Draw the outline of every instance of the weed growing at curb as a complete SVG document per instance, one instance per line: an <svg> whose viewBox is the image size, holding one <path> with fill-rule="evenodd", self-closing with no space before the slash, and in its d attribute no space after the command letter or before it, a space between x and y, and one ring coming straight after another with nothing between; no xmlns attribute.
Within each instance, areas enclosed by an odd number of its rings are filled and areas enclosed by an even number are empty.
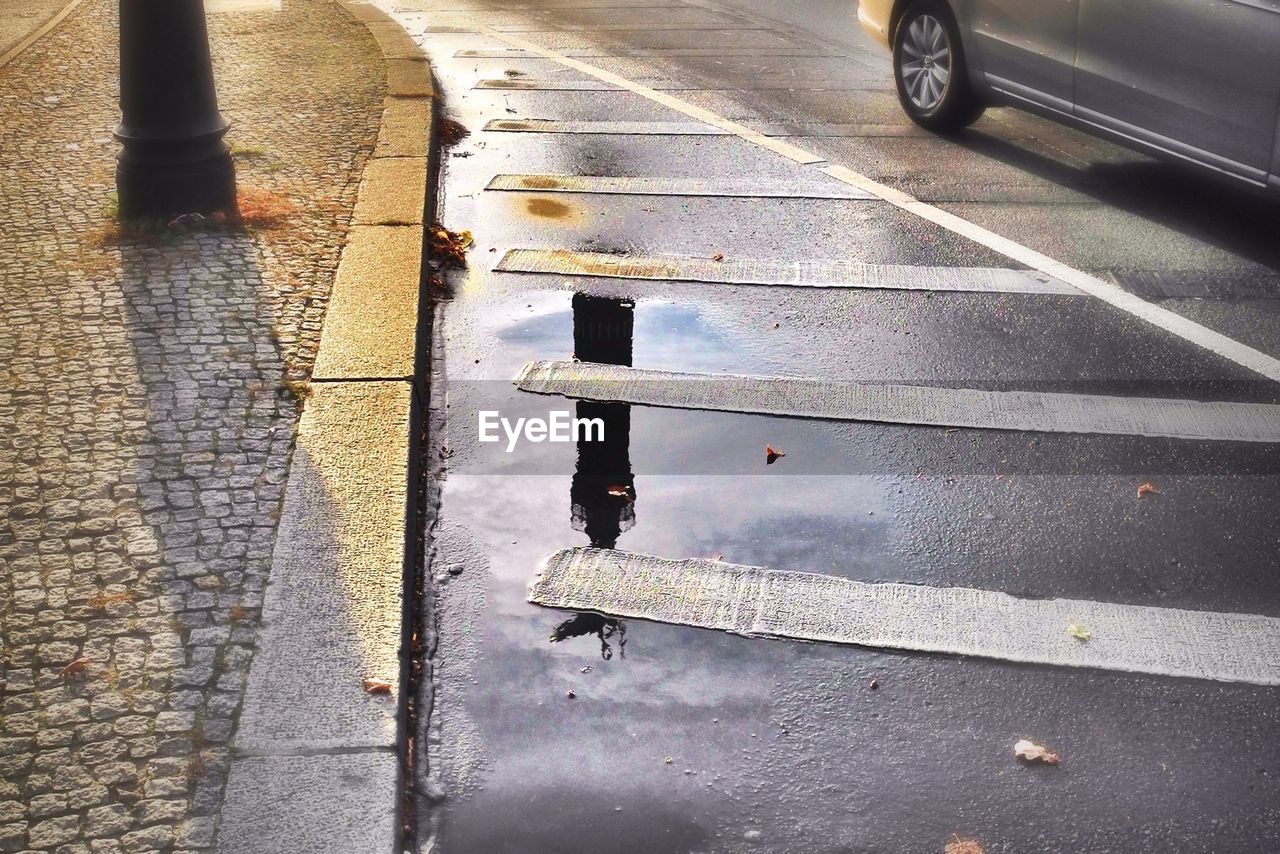
<svg viewBox="0 0 1280 854"><path fill-rule="evenodd" d="M280 388L293 398L294 401L300 408L311 395L312 391L311 385L308 381L295 379L287 377L281 380Z"/></svg>
<svg viewBox="0 0 1280 854"><path fill-rule="evenodd" d="M271 156L267 149L257 146L243 146L232 142L229 147L230 153L232 157L238 160L254 160L267 159Z"/></svg>
<svg viewBox="0 0 1280 854"><path fill-rule="evenodd" d="M285 196L265 189L242 186L237 191L236 209L233 213L217 212L207 215L193 212L170 217L145 217L126 221L120 219L118 197L113 192L104 205L106 223L85 233L85 244L92 248L104 249L127 241L169 237L191 232L210 231L249 232L282 228L297 211L297 206Z"/></svg>

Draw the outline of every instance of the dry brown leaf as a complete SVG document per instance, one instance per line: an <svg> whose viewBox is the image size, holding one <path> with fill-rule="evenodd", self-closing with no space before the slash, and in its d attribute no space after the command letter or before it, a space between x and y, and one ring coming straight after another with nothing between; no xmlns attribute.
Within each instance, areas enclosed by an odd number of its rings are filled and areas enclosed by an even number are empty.
<svg viewBox="0 0 1280 854"><path fill-rule="evenodd" d="M81 657L72 661L62 668L59 675L63 678L85 672L89 662L86 658Z"/></svg>
<svg viewBox="0 0 1280 854"><path fill-rule="evenodd" d="M443 119L439 126L439 136L444 147L450 147L456 144L469 135L469 131L460 123L452 119Z"/></svg>
<svg viewBox="0 0 1280 854"><path fill-rule="evenodd" d="M431 257L438 262L441 267L451 267L464 268L466 264L465 251L474 243L474 239L470 231L452 232L438 224L432 224L428 229Z"/></svg>
<svg viewBox="0 0 1280 854"><path fill-rule="evenodd" d="M1159 494L1159 491L1153 483L1149 482L1145 482L1137 487L1137 496L1140 498L1150 494Z"/></svg>
<svg viewBox="0 0 1280 854"><path fill-rule="evenodd" d="M975 839L966 839L956 835L945 845L944 854L985 854L981 844Z"/></svg>
<svg viewBox="0 0 1280 854"><path fill-rule="evenodd" d="M779 451L767 445L766 448L766 464L771 465L779 459L787 455L783 452Z"/></svg>
<svg viewBox="0 0 1280 854"><path fill-rule="evenodd" d="M1052 751L1027 739L1021 739L1015 743L1014 748L1015 756L1028 762L1041 762L1051 765L1057 765L1060 758L1059 754Z"/></svg>
<svg viewBox="0 0 1280 854"><path fill-rule="evenodd" d="M375 678L365 677L362 683L364 691L369 694L380 695L389 695L392 690L392 686L390 682Z"/></svg>

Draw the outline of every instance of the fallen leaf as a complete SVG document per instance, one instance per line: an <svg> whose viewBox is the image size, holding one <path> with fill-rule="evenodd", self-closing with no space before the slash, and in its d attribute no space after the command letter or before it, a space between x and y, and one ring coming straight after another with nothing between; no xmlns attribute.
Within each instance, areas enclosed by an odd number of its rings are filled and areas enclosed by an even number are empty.
<svg viewBox="0 0 1280 854"><path fill-rule="evenodd" d="M392 686L390 682L375 678L365 677L362 682L364 690L367 694L382 695L389 695L392 690Z"/></svg>
<svg viewBox="0 0 1280 854"><path fill-rule="evenodd" d="M1137 494L1139 498L1143 497L1150 494L1159 494L1159 491L1153 483L1149 482L1145 482L1137 487Z"/></svg>
<svg viewBox="0 0 1280 854"><path fill-rule="evenodd" d="M1051 765L1058 765L1060 755L1027 739L1021 739L1015 743L1014 748L1015 756L1028 762L1038 761Z"/></svg>
<svg viewBox="0 0 1280 854"><path fill-rule="evenodd" d="M974 839L964 839L956 835L945 845L944 854L985 854L984 850L978 841Z"/></svg>
<svg viewBox="0 0 1280 854"><path fill-rule="evenodd" d="M724 254L721 252L717 252L711 256L711 260L718 262L723 262L725 258Z"/></svg>
<svg viewBox="0 0 1280 854"><path fill-rule="evenodd" d="M471 231L452 232L438 224L432 224L428 230L430 248L432 259L438 261L440 267L455 267L462 268L466 266L465 251L474 244L474 239Z"/></svg>
<svg viewBox="0 0 1280 854"><path fill-rule="evenodd" d="M1081 641L1087 641L1091 640L1092 634L1081 623L1073 623L1068 625L1067 632L1073 637Z"/></svg>
<svg viewBox="0 0 1280 854"><path fill-rule="evenodd" d="M442 143L445 147L450 147L456 144L469 135L469 131L460 123L455 120L446 118L441 121L439 127L439 136Z"/></svg>
<svg viewBox="0 0 1280 854"><path fill-rule="evenodd" d="M766 464L771 465L779 459L786 456L785 452L778 451L767 445L766 448Z"/></svg>
<svg viewBox="0 0 1280 854"><path fill-rule="evenodd" d="M87 659L81 657L72 661L62 668L59 675L64 678L70 676L80 674L86 670L88 663Z"/></svg>

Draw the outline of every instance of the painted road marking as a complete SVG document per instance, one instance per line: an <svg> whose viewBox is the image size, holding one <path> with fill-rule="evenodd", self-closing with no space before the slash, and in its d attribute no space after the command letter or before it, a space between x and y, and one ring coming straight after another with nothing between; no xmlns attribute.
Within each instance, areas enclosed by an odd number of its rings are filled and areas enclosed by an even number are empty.
<svg viewBox="0 0 1280 854"><path fill-rule="evenodd" d="M625 32L706 31L725 33L770 31L770 27L758 25L744 25L731 21L718 22L684 23L664 23L660 22L640 23L544 24L528 24L504 25L494 28L502 32L509 33L555 34L560 33Z"/></svg>
<svg viewBox="0 0 1280 854"><path fill-rule="evenodd" d="M779 638L978 657L1014 662L1099 669L1265 685L1280 685L1280 619L1260 615L1196 611L1067 599L1024 599L993 591L893 583L865 583L834 576L771 570L704 559L674 560L610 550L574 548L548 556L530 588L528 600L541 606L718 630L753 637ZM1071 624L1082 624L1092 636L1083 642L1067 632Z"/></svg>
<svg viewBox="0 0 1280 854"><path fill-rule="evenodd" d="M494 269L504 272L604 277L644 280L797 287L1017 293L1081 296L1080 291L1037 272L998 268L954 267L929 267L871 264L856 260L783 261L728 258L719 262L705 257L620 255L562 250L513 249L506 253Z"/></svg>
<svg viewBox="0 0 1280 854"><path fill-rule="evenodd" d="M483 127L484 131L580 134L650 135L658 136L687 135L703 136L728 135L726 131L695 122L599 121L568 121L545 119L499 119L490 121Z"/></svg>
<svg viewBox="0 0 1280 854"><path fill-rule="evenodd" d="M821 171L850 185L866 191L887 202L1024 265L1067 283L1137 318L1271 380L1280 381L1280 360L1169 310L1146 301L1114 284L1079 270L894 188L840 165L825 165ZM685 115L802 164L824 163L825 159L792 144L771 138L742 124L668 94L660 92L616 74L543 47L529 40L482 27L485 35L629 90Z"/></svg>
<svg viewBox="0 0 1280 854"><path fill-rule="evenodd" d="M653 135L737 136L730 131L699 122L523 119L490 120L483 129L491 131L580 134ZM826 163L821 157L805 153L780 139L784 137L925 137L927 133L914 125L838 124L763 124L751 132L767 143L752 141L771 150L788 151L788 158L805 164ZM804 161L801 156L815 158ZM874 198L881 197L866 191Z"/></svg>
<svg viewBox="0 0 1280 854"><path fill-rule="evenodd" d="M835 420L1056 433L1125 435L1199 440L1280 443L1280 405L1017 391L994 391L782 377L670 372L573 361L539 361L526 364L515 383L521 391L589 400L622 402L650 406Z"/></svg>
<svg viewBox="0 0 1280 854"><path fill-rule="evenodd" d="M731 179L664 178L610 176L581 176L534 174L500 174L491 179L486 189L494 191L509 191L671 196L709 196L718 197L865 200L875 198L869 194L836 182L815 185L810 182Z"/></svg>
<svg viewBox="0 0 1280 854"><path fill-rule="evenodd" d="M660 91L796 91L853 91L871 88L881 88L883 84L852 81L813 80L793 79L783 77L746 83L741 85L723 85L689 84L676 81L652 81L647 84ZM538 91L584 91L609 92L633 94L627 90L598 80L511 78L493 78L479 80L473 88L483 90Z"/></svg>
<svg viewBox="0 0 1280 854"><path fill-rule="evenodd" d="M558 52L556 56L583 58L630 58L651 57L655 58L710 57L758 57L763 58L812 57L824 58L839 57L845 54L824 50L797 48L772 48L632 48L613 51L594 48L566 49ZM540 51L517 48L513 49L466 49L455 52L455 58L466 58L539 59L557 61L555 57L546 56Z"/></svg>

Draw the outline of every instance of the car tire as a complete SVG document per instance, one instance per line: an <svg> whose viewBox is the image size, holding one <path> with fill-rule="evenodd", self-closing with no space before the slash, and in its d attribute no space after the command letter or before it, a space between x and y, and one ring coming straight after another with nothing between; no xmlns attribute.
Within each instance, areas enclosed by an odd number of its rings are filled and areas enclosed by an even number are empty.
<svg viewBox="0 0 1280 854"><path fill-rule="evenodd" d="M986 107L971 86L958 26L947 4L941 0L917 0L909 5L897 23L893 43L893 68L898 97L904 110L917 125L939 134L954 133L970 125L980 117Z"/></svg>

